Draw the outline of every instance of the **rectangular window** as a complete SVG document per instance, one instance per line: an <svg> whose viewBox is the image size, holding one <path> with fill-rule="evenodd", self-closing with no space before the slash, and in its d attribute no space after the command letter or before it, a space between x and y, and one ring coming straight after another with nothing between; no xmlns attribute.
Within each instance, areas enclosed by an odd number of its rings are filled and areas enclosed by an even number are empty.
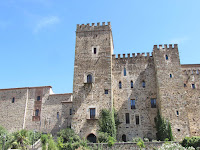
<svg viewBox="0 0 200 150"><path fill-rule="evenodd" d="M195 84L192 84L192 88L195 89Z"/></svg>
<svg viewBox="0 0 200 150"><path fill-rule="evenodd" d="M72 109L70 109L70 115L72 115Z"/></svg>
<svg viewBox="0 0 200 150"><path fill-rule="evenodd" d="M57 112L57 119L59 119L59 112Z"/></svg>
<svg viewBox="0 0 200 150"><path fill-rule="evenodd" d="M146 84L145 86L145 81L142 82L142 87L145 88Z"/></svg>
<svg viewBox="0 0 200 150"><path fill-rule="evenodd" d="M96 48L94 48L94 54L96 54Z"/></svg>
<svg viewBox="0 0 200 150"><path fill-rule="evenodd" d="M187 87L186 83L185 85L184 83L184 87Z"/></svg>
<svg viewBox="0 0 200 150"><path fill-rule="evenodd" d="M156 108L156 99L151 99L151 108Z"/></svg>
<svg viewBox="0 0 200 150"><path fill-rule="evenodd" d="M177 116L179 116L179 111L176 111Z"/></svg>
<svg viewBox="0 0 200 150"><path fill-rule="evenodd" d="M137 125L139 125L139 115L137 115L135 116L136 124Z"/></svg>
<svg viewBox="0 0 200 150"><path fill-rule="evenodd" d="M108 94L108 90L105 90L105 94Z"/></svg>
<svg viewBox="0 0 200 150"><path fill-rule="evenodd" d="M35 116L39 116L39 109L36 109L35 112Z"/></svg>
<svg viewBox="0 0 200 150"><path fill-rule="evenodd" d="M15 97L12 98L12 103L16 102L15 101Z"/></svg>
<svg viewBox="0 0 200 150"><path fill-rule="evenodd" d="M130 124L129 113L127 113L125 114L126 118L126 124Z"/></svg>
<svg viewBox="0 0 200 150"><path fill-rule="evenodd" d="M39 101L40 100L40 96L37 96L37 101Z"/></svg>
<svg viewBox="0 0 200 150"><path fill-rule="evenodd" d="M135 100L131 100L131 109L136 109L135 104Z"/></svg>
<svg viewBox="0 0 200 150"><path fill-rule="evenodd" d="M90 119L95 119L95 108L90 108Z"/></svg>

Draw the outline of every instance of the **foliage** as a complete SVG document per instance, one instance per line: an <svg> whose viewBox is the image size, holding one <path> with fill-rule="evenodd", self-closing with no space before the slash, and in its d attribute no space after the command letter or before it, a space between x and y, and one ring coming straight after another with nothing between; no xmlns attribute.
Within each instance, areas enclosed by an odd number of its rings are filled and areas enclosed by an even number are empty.
<svg viewBox="0 0 200 150"><path fill-rule="evenodd" d="M12 133L12 135L10 137L9 143L9 147L12 149L23 149L21 150L27 149L27 144L28 146L30 142L28 138L28 131L23 129L22 130Z"/></svg>
<svg viewBox="0 0 200 150"><path fill-rule="evenodd" d="M107 143L109 141L109 137L108 133L104 132L99 132L98 135L98 142L101 143Z"/></svg>
<svg viewBox="0 0 200 150"><path fill-rule="evenodd" d="M191 146L195 148L196 150L199 145L200 148L200 136L195 136L193 137L185 137L181 143L182 146L186 147L190 147Z"/></svg>
<svg viewBox="0 0 200 150"><path fill-rule="evenodd" d="M149 139L148 138L144 138L144 142L149 142Z"/></svg>
<svg viewBox="0 0 200 150"><path fill-rule="evenodd" d="M136 143L142 138L138 137L134 137L132 140L132 142Z"/></svg>
<svg viewBox="0 0 200 150"><path fill-rule="evenodd" d="M165 141L163 140L167 138L169 139L169 141L173 141L172 131L171 130L171 126L170 122L166 122L165 120L161 115L158 109L157 116L154 121L155 121L157 133L156 134L157 140Z"/></svg>
<svg viewBox="0 0 200 150"><path fill-rule="evenodd" d="M8 139L8 133L6 129L2 126L0 126L0 150L4 144L4 148L6 148L6 142Z"/></svg>
<svg viewBox="0 0 200 150"><path fill-rule="evenodd" d="M41 136L42 150L46 150L46 148L48 140L48 136L46 134L42 134Z"/></svg>
<svg viewBox="0 0 200 150"><path fill-rule="evenodd" d="M114 138L116 138L116 128L114 114L114 110L111 111L104 109L103 108L100 114L99 123L99 127L100 127L99 131L102 132L109 133L107 134Z"/></svg>
<svg viewBox="0 0 200 150"><path fill-rule="evenodd" d="M162 146L157 150L196 150L192 147L188 147L187 149L181 146L180 144L176 143L166 143L162 144Z"/></svg>
<svg viewBox="0 0 200 150"><path fill-rule="evenodd" d="M72 128L67 128L65 129L64 129L57 133L58 136L63 138L63 143L67 143L67 142L71 141L75 142L80 141L80 137L79 136L75 134L74 130L70 129Z"/></svg>
<svg viewBox="0 0 200 150"><path fill-rule="evenodd" d="M114 117L116 129L117 131L118 127L121 123L119 120L118 114L114 108L113 112L114 110Z"/></svg>
<svg viewBox="0 0 200 150"><path fill-rule="evenodd" d="M145 148L145 146L144 141L140 138L138 138L137 145L138 146L140 147L138 148Z"/></svg>
<svg viewBox="0 0 200 150"><path fill-rule="evenodd" d="M113 146L115 142L115 138L114 138L110 136L108 138L108 146L111 147Z"/></svg>
<svg viewBox="0 0 200 150"><path fill-rule="evenodd" d="M56 144L53 139L51 135L49 135L48 138L48 150L57 150L58 149Z"/></svg>
<svg viewBox="0 0 200 150"><path fill-rule="evenodd" d="M28 131L27 135L28 133L28 138L30 143L29 144L31 145L40 139L41 135L41 133L40 132Z"/></svg>

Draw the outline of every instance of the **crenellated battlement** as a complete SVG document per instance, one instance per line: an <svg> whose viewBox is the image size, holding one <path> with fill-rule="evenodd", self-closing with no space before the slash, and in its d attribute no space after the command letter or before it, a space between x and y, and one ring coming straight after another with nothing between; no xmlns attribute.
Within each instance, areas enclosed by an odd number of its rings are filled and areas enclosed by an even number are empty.
<svg viewBox="0 0 200 150"><path fill-rule="evenodd" d="M90 25L89 23L80 25L81 24L77 24L76 32L89 31L93 31L96 30L94 31L98 30L96 31L105 30L111 30L111 26L110 22L107 22L107 24L104 22L103 21L101 25L99 22L95 25L95 23L93 23Z"/></svg>
<svg viewBox="0 0 200 150"><path fill-rule="evenodd" d="M112 57L114 59L119 59L130 58L134 58L132 59L137 58L148 58L153 56L153 53L146 52L148 53L132 53L132 56L129 52L127 55L125 54L120 55L122 54L116 54L118 55L113 54Z"/></svg>
<svg viewBox="0 0 200 150"><path fill-rule="evenodd" d="M153 46L153 50L157 50L166 49L177 49L178 48L178 44L168 44L170 45L165 44L163 45L155 45Z"/></svg>
<svg viewBox="0 0 200 150"><path fill-rule="evenodd" d="M186 75L199 75L200 71L199 69L188 69L186 70L182 70L183 74Z"/></svg>

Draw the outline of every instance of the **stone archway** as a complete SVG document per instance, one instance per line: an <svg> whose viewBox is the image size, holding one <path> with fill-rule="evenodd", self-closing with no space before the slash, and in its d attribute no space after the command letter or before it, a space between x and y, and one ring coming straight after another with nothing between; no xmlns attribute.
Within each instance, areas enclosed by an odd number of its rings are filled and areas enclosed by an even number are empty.
<svg viewBox="0 0 200 150"><path fill-rule="evenodd" d="M122 141L125 142L127 141L126 136L124 133L122 136Z"/></svg>
<svg viewBox="0 0 200 150"><path fill-rule="evenodd" d="M96 143L96 136L95 135L91 133L91 135L90 133L87 137L87 140L92 143Z"/></svg>

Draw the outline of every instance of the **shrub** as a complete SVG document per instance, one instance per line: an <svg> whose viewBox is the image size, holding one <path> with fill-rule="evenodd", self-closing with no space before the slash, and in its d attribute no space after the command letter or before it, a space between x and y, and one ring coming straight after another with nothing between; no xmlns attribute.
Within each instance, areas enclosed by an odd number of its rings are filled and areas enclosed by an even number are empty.
<svg viewBox="0 0 200 150"><path fill-rule="evenodd" d="M109 137L108 133L103 132L99 132L98 135L98 142L101 143L107 143L109 141Z"/></svg>
<svg viewBox="0 0 200 150"><path fill-rule="evenodd" d="M48 140L48 136L46 134L42 134L41 136L42 150L46 150L46 148Z"/></svg>
<svg viewBox="0 0 200 150"><path fill-rule="evenodd" d="M177 143L166 143L162 144L163 145L159 148L157 149L159 150L169 150L167 149L172 150L196 150L192 147L188 147L187 149L183 147Z"/></svg>
<svg viewBox="0 0 200 150"><path fill-rule="evenodd" d="M144 141L140 138L138 138L137 145L138 146L140 147L138 148L145 148L145 146Z"/></svg>
<svg viewBox="0 0 200 150"><path fill-rule="evenodd" d="M49 135L48 138L48 150L57 150L58 149L55 142L54 141L51 135Z"/></svg>
<svg viewBox="0 0 200 150"><path fill-rule="evenodd" d="M80 141L80 140L79 136L75 134L74 130L70 129L72 128L67 128L65 129L64 129L57 133L58 136L63 138L63 143L66 143L70 141L74 142L79 141Z"/></svg>
<svg viewBox="0 0 200 150"><path fill-rule="evenodd" d="M113 137L109 136L108 139L108 146L111 147L114 145L115 141L115 139Z"/></svg>
<svg viewBox="0 0 200 150"><path fill-rule="evenodd" d="M200 136L195 136L193 137L185 137L181 143L182 146L186 147L190 147L191 146L195 148L196 150L199 145L200 147Z"/></svg>

